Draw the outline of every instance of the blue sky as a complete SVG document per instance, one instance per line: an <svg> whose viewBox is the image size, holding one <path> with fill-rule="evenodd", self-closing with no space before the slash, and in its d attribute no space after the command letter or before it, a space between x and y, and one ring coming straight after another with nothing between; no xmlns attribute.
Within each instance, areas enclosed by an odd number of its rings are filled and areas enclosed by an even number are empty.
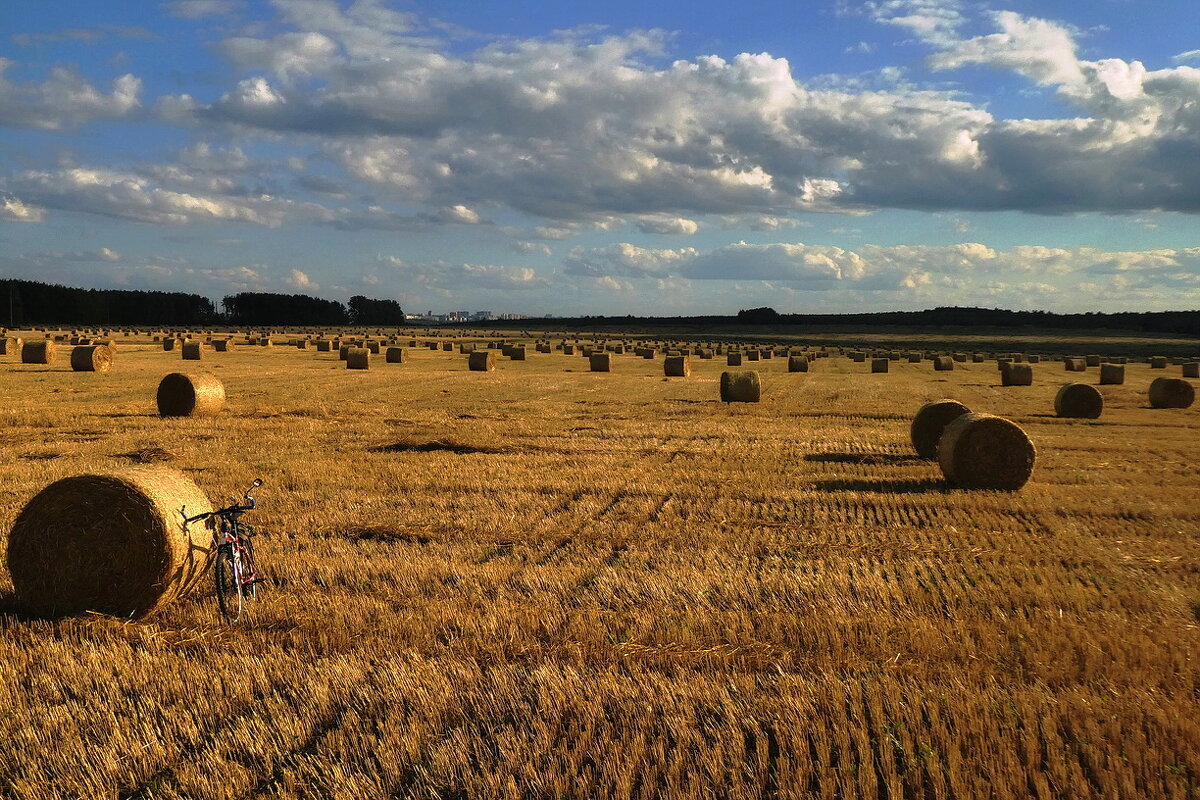
<svg viewBox="0 0 1200 800"><path fill-rule="evenodd" d="M220 297L241 290L301 292L342 300L354 294L398 299L407 310L484 310L538 314L711 314L770 304L781 311L831 312L922 308L949 304L1068 311L1200 309L1200 36L1194 0L1001 0L997 3L939 0L546 3L204 0L84 3L72 0L12 0L0 14L0 275L98 287L171 288Z"/></svg>

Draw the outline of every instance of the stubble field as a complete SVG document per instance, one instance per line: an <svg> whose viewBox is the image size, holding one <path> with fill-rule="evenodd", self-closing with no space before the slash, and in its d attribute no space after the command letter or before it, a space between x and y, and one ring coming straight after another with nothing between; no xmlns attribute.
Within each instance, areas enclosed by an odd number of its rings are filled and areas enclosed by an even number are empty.
<svg viewBox="0 0 1200 800"><path fill-rule="evenodd" d="M1129 364L1125 386L1102 386L1107 411L1099 420L1055 419L1052 398L1062 383L1097 378L1038 364L1033 387L1001 387L994 362L935 373L930 363L893 363L887 375L837 356L819 360L810 374L788 374L786 358L745 365L763 373L763 403L722 405L717 398L723 360L692 360L692 377L664 379L661 360L616 355L613 373L590 373L583 357L531 352L525 363L500 358L495 373L469 373L466 356L412 348L409 362L349 372L334 352L244 346L190 363L148 342L121 345L111 373L97 375L0 359L0 547L19 510L41 487L61 477L166 457L219 503L260 476L257 549L272 583L238 625L222 623L210 585L140 623L94 616L43 622L13 615L8 574L0 570L0 796L16 798L910 798L1191 798L1200 794L1200 538L1199 410L1150 410L1144 389L1161 370ZM1033 480L1019 493L965 492L946 486L936 464L916 459L908 440L909 420L922 403L946 396L1020 423L1039 451ZM209 370L225 381L229 407L216 417L164 420L154 412L154 390L164 373Z"/></svg>

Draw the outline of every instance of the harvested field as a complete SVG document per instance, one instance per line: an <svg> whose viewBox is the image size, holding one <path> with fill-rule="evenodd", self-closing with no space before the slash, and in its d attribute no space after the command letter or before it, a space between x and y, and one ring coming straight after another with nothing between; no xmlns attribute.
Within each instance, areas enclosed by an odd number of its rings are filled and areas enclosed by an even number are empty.
<svg viewBox="0 0 1200 800"><path fill-rule="evenodd" d="M0 547L22 506L42 487L65 476L116 469L162 453L218 504L260 476L257 549L270 583L235 627L222 622L209 584L137 624L94 615L46 622L14 615L7 571L0 576L0 796L10 798L679 798L717 795L732 798L1191 798L1200 790L1200 513L1194 501L1200 408L1150 409L1146 387L1163 372L1130 362L1122 385L1104 385L1102 419L1056 418L1053 397L1068 379L1096 383L1097 367L1078 374L1044 366L1032 386L1003 386L995 362L959 362L951 372L901 360L875 376L845 357L822 358L810 373L788 373L788 358L759 361L762 402L722 404L718 392L724 360L691 360L691 377L665 380L661 361L614 353L611 373L590 373L588 358L527 350L527 361L499 360L484 381L459 353L412 347L402 367L348 373L336 351L246 347L205 354L205 366L226 385L228 404L218 415L159 418L154 389L180 357L148 339L118 343L120 370L101 374L0 360L0 457L8 467L0 505ZM1018 423L1038 448L1033 479L1018 492L959 491L911 448L910 421L922 404L947 397ZM988 349L964 337L955 351Z"/></svg>

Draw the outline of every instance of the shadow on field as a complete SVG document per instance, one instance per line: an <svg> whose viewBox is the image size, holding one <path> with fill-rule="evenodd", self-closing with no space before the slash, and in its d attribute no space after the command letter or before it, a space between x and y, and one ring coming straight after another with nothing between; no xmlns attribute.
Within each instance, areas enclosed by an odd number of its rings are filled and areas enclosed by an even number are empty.
<svg viewBox="0 0 1200 800"><path fill-rule="evenodd" d="M814 488L824 491L848 491L899 494L950 493L954 488L941 479L926 478L925 479L887 480L844 479L833 479L814 481Z"/></svg>
<svg viewBox="0 0 1200 800"><path fill-rule="evenodd" d="M368 448L371 453L414 453L449 452L461 455L466 454L507 454L527 452L527 449L510 446L492 446L471 444L451 439L441 439L422 441L407 439L392 443Z"/></svg>
<svg viewBox="0 0 1200 800"><path fill-rule="evenodd" d="M824 453L812 453L804 456L804 461L823 463L872 464L921 464L926 462L916 456L904 454L828 452Z"/></svg>

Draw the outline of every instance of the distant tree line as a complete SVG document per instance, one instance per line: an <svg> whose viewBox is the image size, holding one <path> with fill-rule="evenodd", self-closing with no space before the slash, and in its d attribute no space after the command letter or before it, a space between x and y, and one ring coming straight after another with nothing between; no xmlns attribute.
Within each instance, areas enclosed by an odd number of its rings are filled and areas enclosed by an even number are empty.
<svg viewBox="0 0 1200 800"><path fill-rule="evenodd" d="M737 315L738 321L745 324L780 325L842 325L863 328L889 326L924 327L944 327L949 326L972 327L1056 329L1112 329L1200 336L1200 310L1153 312L1121 312L1111 313L1095 312L1064 314L1041 311L1018 311L964 307L941 307L920 311L883 312L846 314L781 314L769 307L740 310Z"/></svg>
<svg viewBox="0 0 1200 800"><path fill-rule="evenodd" d="M224 297L219 312L209 298L189 293L130 290L88 289L16 279L0 279L0 325L16 327L39 325L152 326L199 326L219 324L246 326L319 325L355 325L396 326L404 324L404 312L396 300L373 299L360 295L351 296L349 304L297 294L244 292Z"/></svg>

